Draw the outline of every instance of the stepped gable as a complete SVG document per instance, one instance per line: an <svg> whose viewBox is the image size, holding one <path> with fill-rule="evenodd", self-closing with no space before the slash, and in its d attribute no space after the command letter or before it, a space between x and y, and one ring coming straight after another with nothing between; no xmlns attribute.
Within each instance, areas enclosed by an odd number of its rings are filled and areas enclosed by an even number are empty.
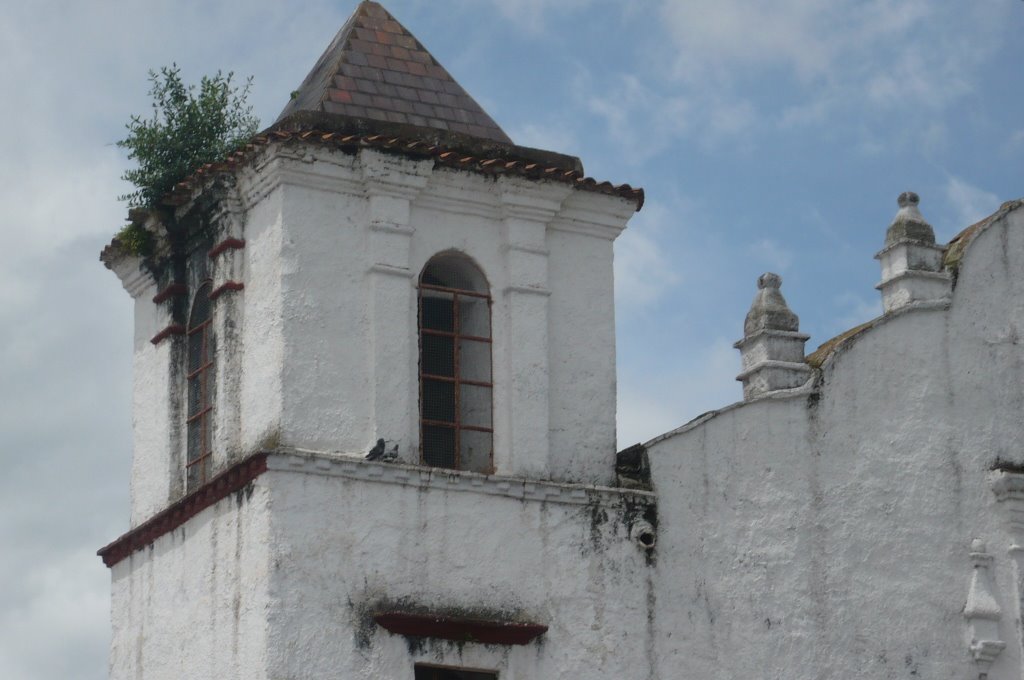
<svg viewBox="0 0 1024 680"><path fill-rule="evenodd" d="M288 120L310 113L328 113L362 120L365 128L372 128L373 122L408 125L504 144L512 144L511 139L417 40L378 3L366 0L360 4L323 54L277 119L274 127L289 127Z"/></svg>

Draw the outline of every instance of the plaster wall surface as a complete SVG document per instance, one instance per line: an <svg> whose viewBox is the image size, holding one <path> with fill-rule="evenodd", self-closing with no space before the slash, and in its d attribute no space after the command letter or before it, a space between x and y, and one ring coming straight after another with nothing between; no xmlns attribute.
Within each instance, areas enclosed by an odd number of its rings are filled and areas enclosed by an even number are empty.
<svg viewBox="0 0 1024 680"><path fill-rule="evenodd" d="M238 228L215 227L211 244L229 237L245 240L243 250L211 258L208 266L215 285L237 280L245 289L220 296L214 303L212 338L217 366L212 432L214 473L256 449L283 445L300 450L354 454L367 452L380 437L407 462L419 461L419 420L417 286L423 267L435 254L455 251L472 260L485 275L491 297L494 470L499 473L576 482L610 484L615 443L614 420L592 415L615 412L614 325L612 314L612 243L636 206L624 199L576 191L564 184L510 177L491 178L368 150L355 154L304 146L296 150L269 150L238 178ZM133 482L133 526L184 494L185 379L178 367L185 359L185 336L173 336L153 346L146 341L173 322L167 307L150 302L155 289L137 298L134 414L136 421ZM190 272L188 307L204 273Z"/></svg>
<svg viewBox="0 0 1024 680"><path fill-rule="evenodd" d="M133 379L132 402L133 436L133 453L131 473L131 508L130 523L133 527L144 521L168 504L171 493L173 463L170 412L168 401L171 391L172 373L171 369L172 349L169 343L154 346L149 340L167 324L167 315L151 301L157 291L155 283L149 286L134 300L134 350L132 362Z"/></svg>
<svg viewBox="0 0 1024 680"><path fill-rule="evenodd" d="M240 399L240 444L218 438L215 449L245 453L265 443L301 450L352 454L365 453L381 437L407 462L419 462L418 394L417 283L424 266L434 254L455 251L471 259L485 275L492 296L494 468L497 473L593 483L610 483L615 441L614 424L594 425L592 414L615 412L611 245L635 207L623 199L579 192L559 183L503 177L491 178L368 150L352 154L311 147L270 152L241 192L259 196L245 214L245 290L237 294L243 301L239 326L242 375L239 388L227 383L218 400ZM590 304L596 294L609 301L609 306Z"/></svg>
<svg viewBox="0 0 1024 680"><path fill-rule="evenodd" d="M629 538L629 528L646 504L640 496L606 491L601 499L575 488L584 500L560 501L554 484L539 490L528 482L405 468L358 473L366 464L294 459L275 456L265 477L274 497L269 645L270 676L295 680L331 677L409 680L415 662L498 670L504 680L570 677L643 679L657 677L652 666L654 611L652 572L644 552ZM537 622L551 627L539 640L523 646L503 646L406 637L390 634L371 620L373 612L419 609L479 618ZM529 494L554 493L549 500L513 497L518 488ZM363 478L348 478L336 470L339 465L350 467ZM368 473L382 475L379 482L365 477ZM508 493L493 491L501 483ZM408 483L395 483L404 474Z"/></svg>
<svg viewBox="0 0 1024 680"><path fill-rule="evenodd" d="M609 450L607 442L616 440L615 419L597 415L615 412L616 390L614 328L614 289L612 277L594 263L606 263L612 260L612 242L606 239L553 229L548 235L550 254L550 317L559 321L552 324L549 341L550 405L550 449L559 455L552 455L551 478L567 481L591 480L600 484L611 484L614 480L614 452ZM580 299L591 301L580 305Z"/></svg>
<svg viewBox="0 0 1024 680"><path fill-rule="evenodd" d="M372 348L366 250L368 238L363 201L350 195L287 184L284 188L284 236L281 253L284 338L281 432L281 443L305 449L354 452L372 447Z"/></svg>
<svg viewBox="0 0 1024 680"><path fill-rule="evenodd" d="M224 448L232 444L244 453L266 446L274 446L279 435L282 406L282 369L285 352L285 337L283 313L283 262L280 257L284 235L281 222L282 190L278 188L257 202L248 210L244 233L246 266L245 290L241 295L241 319L235 320L242 328L239 356L233 358L240 367L237 401L240 415L239 443L222 442ZM226 394L225 399L234 399L236 395Z"/></svg>
<svg viewBox="0 0 1024 680"><path fill-rule="evenodd" d="M112 612L113 631L110 660L111 680L180 680L184 678L267 678L267 614L270 572L268 504L269 492L259 481L211 506L174 531L157 539L153 545L124 559L112 568Z"/></svg>
<svg viewBox="0 0 1024 680"><path fill-rule="evenodd" d="M508 680L554 677L656 678L653 655L655 625L654 558L632 539L630 530L650 514L651 494L370 463L357 459L274 453L267 473L112 567L112 680L178 680L182 678L286 678L294 680L332 677L407 680L417 662L499 671ZM548 625L544 636L522 647L394 636L372 621L372 614L398 610Z"/></svg>
<svg viewBox="0 0 1024 680"><path fill-rule="evenodd" d="M650 442L649 452L660 514L658 601L660 677L670 677L682 663L696 677L824 677L951 678L977 677L964 612L973 567L970 557L972 539L982 539L993 556L993 595L1002 611L997 633L1007 645L988 672L990 680L1020 678L1019 595L1006 518L990 487L996 462L1024 463L1018 444L1024 436L1021 349L1018 339L1024 316L1024 224L1019 210L996 221L978 235L963 257L951 305L931 305L888 316L839 346L823 366L816 390L800 389L729 408Z"/></svg>

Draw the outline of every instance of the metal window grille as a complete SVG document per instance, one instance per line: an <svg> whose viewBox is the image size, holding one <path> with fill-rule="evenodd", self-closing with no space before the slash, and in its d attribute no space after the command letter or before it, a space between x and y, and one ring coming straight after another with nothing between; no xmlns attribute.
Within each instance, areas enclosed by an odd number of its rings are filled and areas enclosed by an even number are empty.
<svg viewBox="0 0 1024 680"><path fill-rule="evenodd" d="M206 280L199 288L194 299L187 327L187 427L187 449L186 472L187 489L191 491L205 483L210 477L212 449L211 426L212 407L213 354L211 344L211 332L212 320L210 294L212 283Z"/></svg>
<svg viewBox="0 0 1024 680"><path fill-rule="evenodd" d="M497 673L465 670L464 669L427 666L420 664L416 664L414 668L414 680L497 680L498 676Z"/></svg>
<svg viewBox="0 0 1024 680"><path fill-rule="evenodd" d="M493 467L492 389L491 335L490 328L491 300L481 272L463 258L447 255L435 257L426 267L420 281L419 300L421 455L423 464L435 467L491 472Z"/></svg>

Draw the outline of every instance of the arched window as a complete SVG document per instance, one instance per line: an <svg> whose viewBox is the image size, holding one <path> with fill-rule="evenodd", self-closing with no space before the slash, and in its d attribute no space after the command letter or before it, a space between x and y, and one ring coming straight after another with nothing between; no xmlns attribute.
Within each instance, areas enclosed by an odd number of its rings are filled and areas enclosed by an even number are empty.
<svg viewBox="0 0 1024 680"><path fill-rule="evenodd" d="M187 328L188 349L187 398L187 454L186 467L187 489L191 491L208 481L211 470L211 428L214 355L211 334L211 281L206 281L199 287L192 305Z"/></svg>
<svg viewBox="0 0 1024 680"><path fill-rule="evenodd" d="M443 253L433 257L424 268L419 283L419 353L421 429L420 440L422 462L428 466L484 472L492 472L492 401L490 297L488 284L482 272L467 257L454 253Z"/></svg>

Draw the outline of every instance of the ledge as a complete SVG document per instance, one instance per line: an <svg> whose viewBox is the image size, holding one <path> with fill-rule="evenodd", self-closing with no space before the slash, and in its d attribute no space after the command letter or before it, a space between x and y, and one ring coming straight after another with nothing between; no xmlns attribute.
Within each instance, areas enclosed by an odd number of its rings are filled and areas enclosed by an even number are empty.
<svg viewBox="0 0 1024 680"><path fill-rule="evenodd" d="M236 292L244 289L244 283L235 281L228 281L217 287L217 288L210 292L209 297L210 301L215 300L227 292Z"/></svg>
<svg viewBox="0 0 1024 680"><path fill-rule="evenodd" d="M182 283L172 283L160 291L152 298L152 302L156 304L160 304L173 297L182 296L187 295L188 290L186 285Z"/></svg>
<svg viewBox="0 0 1024 680"><path fill-rule="evenodd" d="M244 487L268 470L305 473L426 488L504 496L515 499L580 505L624 502L654 503L656 498L653 492L643 490L572 484L489 475L470 472L364 460L356 457L279 451L257 453L224 470L203 486L99 550L98 554L109 568L149 545L162 536L173 531L207 508Z"/></svg>
<svg viewBox="0 0 1024 680"><path fill-rule="evenodd" d="M232 238L227 238L214 246L209 252L208 255L210 259L214 259L228 250L244 249L246 243L244 239Z"/></svg>
<svg viewBox="0 0 1024 680"><path fill-rule="evenodd" d="M368 461L360 457L344 455L334 455L312 452L287 452L277 451L268 459L268 468L273 471L293 472L342 477L356 480L397 484L415 487L503 496L520 500L582 505L593 503L616 503L628 498L634 501L653 503L657 497L653 492L631 489L567 483L494 475L398 463Z"/></svg>
<svg viewBox="0 0 1024 680"><path fill-rule="evenodd" d="M393 634L417 637L428 637L460 642L505 645L527 645L548 630L548 626L541 624L468 619L436 615L401 612L387 612L378 614L373 617L376 623Z"/></svg>
<svg viewBox="0 0 1024 680"><path fill-rule="evenodd" d="M805 342L810 338L810 335L797 331L788 331L768 329L759 329L753 333L744 337L732 344L734 348L742 350L746 346L763 337L777 338L782 339L790 339Z"/></svg>
<svg viewBox="0 0 1024 680"><path fill-rule="evenodd" d="M805 373L810 374L813 369L807 363L801 362L791 362L776 360L763 360L737 375L736 380L741 381L756 373L765 369L782 369L791 370L798 373ZM793 389L791 388L782 388L785 389Z"/></svg>
<svg viewBox="0 0 1024 680"><path fill-rule="evenodd" d="M166 327L155 335L150 341L153 345L157 345L165 339L171 336L178 335L184 335L186 331L185 327L179 324L173 324Z"/></svg>
<svg viewBox="0 0 1024 680"><path fill-rule="evenodd" d="M886 245L874 255L874 259L880 259L885 254L903 246L907 246L942 252L947 248L934 242L927 242L904 237L892 243Z"/></svg>
<svg viewBox="0 0 1024 680"><path fill-rule="evenodd" d="M941 282L952 282L951 275L945 271L935 271L916 269L908 269L880 281L875 285L875 289L881 290L889 284L905 279L911 278L920 279L928 279Z"/></svg>
<svg viewBox="0 0 1024 680"><path fill-rule="evenodd" d="M206 484L120 537L97 552L107 567L112 567L132 554L150 545L162 536L175 530L197 514L233 493L243 488L267 470L267 453L257 453L218 474Z"/></svg>

